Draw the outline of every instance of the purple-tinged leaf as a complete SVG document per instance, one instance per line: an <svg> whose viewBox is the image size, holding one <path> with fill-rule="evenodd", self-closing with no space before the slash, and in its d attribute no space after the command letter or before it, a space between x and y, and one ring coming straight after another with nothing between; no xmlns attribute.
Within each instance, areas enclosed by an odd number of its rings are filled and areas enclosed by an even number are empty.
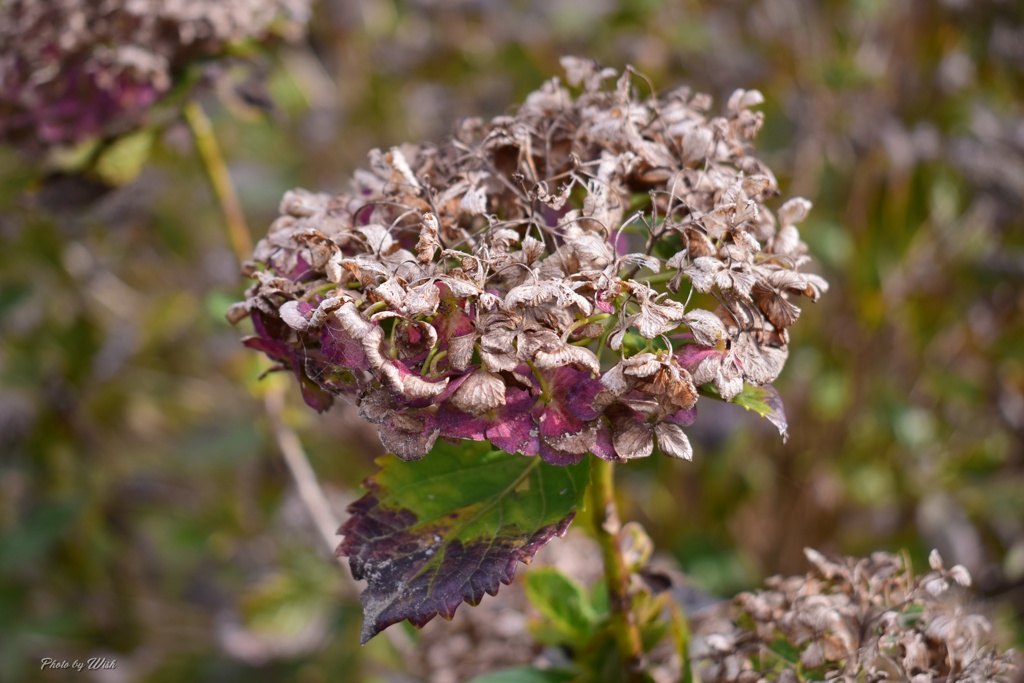
<svg viewBox="0 0 1024 683"><path fill-rule="evenodd" d="M378 460L381 470L363 484L368 493L348 508L352 515L339 532L345 536L337 554L349 557L353 576L368 583L360 598L364 609L363 644L390 625L406 619L419 628L438 615L451 619L460 603L478 604L485 594L495 595L501 583L510 584L519 562L529 563L542 545L565 532L581 502L589 474L588 461L565 467L550 466L541 460L491 450L487 443L453 445L440 440L426 459L409 463L387 456Z"/></svg>
<svg viewBox="0 0 1024 683"><path fill-rule="evenodd" d="M320 412L326 411L333 404L333 397L331 393L320 386L307 375L305 368L307 360L317 360L308 358L308 354L302 353L276 336L284 333L274 328L285 326L278 321L267 321L260 312L254 312L252 316L254 328L260 335L244 338L243 343L246 347L261 351L273 360L278 361L284 367L292 370L300 384L303 398L308 405Z"/></svg>
<svg viewBox="0 0 1024 683"><path fill-rule="evenodd" d="M326 358L335 364L345 368L366 370L370 367L361 344L346 333L339 322L332 319L323 327L320 340L322 350Z"/></svg>

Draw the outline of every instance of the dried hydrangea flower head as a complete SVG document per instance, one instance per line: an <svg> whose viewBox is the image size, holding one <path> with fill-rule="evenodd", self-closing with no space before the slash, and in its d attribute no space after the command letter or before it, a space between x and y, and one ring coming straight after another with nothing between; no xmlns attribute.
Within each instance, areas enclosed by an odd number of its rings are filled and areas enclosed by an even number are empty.
<svg viewBox="0 0 1024 683"><path fill-rule="evenodd" d="M71 145L91 137L122 134L138 125L144 112L173 86L183 67L194 60L221 54L228 45L248 38L265 38L278 20L295 27L308 12L308 0L225 0L217 3L204 0L10 0L0 4L0 141L31 149L46 150L54 146Z"/></svg>
<svg viewBox="0 0 1024 683"><path fill-rule="evenodd" d="M257 281L228 316L236 321L250 313L258 335L245 341L296 373L308 404L324 411L336 396L352 397L388 449L404 459L423 458L437 438L486 440L506 452L536 455L553 464L576 463L588 452L612 461L648 456L656 445L666 455L689 459L692 450L683 428L693 423L700 388L729 401L748 385L763 386L777 377L787 357L788 330L801 312L790 299L798 294L815 299L827 288L821 277L800 272L808 258L797 228L811 205L801 198L784 202L776 215L764 205L779 192L767 165L749 154L749 142L761 126L763 116L749 109L763 100L757 91L736 91L723 116L709 117L710 98L681 88L659 97L636 95L645 80L629 69L621 75L583 59L565 58L569 89L554 78L529 96L514 115L462 121L453 137L439 145L408 145L369 153L369 168L355 172L351 191L334 196L298 190L287 193L267 237L260 241L246 273Z"/></svg>
<svg viewBox="0 0 1024 683"><path fill-rule="evenodd" d="M947 569L936 550L930 556L931 572L916 578L902 557L879 552L868 558L844 558L834 561L809 548L805 552L815 569L805 576L769 578L766 590L741 594L734 600L729 618L709 619L698 626L690 653L700 672L700 680L712 683L757 683L764 681L830 680L853 681L961 681L965 682L1008 681L1013 667L1013 651L1000 653L992 647L992 624L966 604L962 589L971 584L971 576L961 564Z"/></svg>

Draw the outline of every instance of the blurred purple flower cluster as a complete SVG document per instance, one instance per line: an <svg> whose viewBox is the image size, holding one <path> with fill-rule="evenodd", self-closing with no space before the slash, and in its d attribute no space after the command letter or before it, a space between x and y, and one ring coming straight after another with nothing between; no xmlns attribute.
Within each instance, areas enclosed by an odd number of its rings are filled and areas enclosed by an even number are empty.
<svg viewBox="0 0 1024 683"><path fill-rule="evenodd" d="M43 151L52 147L72 145L95 136L113 136L129 132L141 124L144 113L175 84L184 67L195 60L221 55L228 45L244 39L262 39L275 30L287 30L304 22L308 9L307 0L230 0L216 3L197 0L12 0L0 5L0 142L18 145L25 149Z"/></svg>
<svg viewBox="0 0 1024 683"><path fill-rule="evenodd" d="M351 192L334 196L298 190L285 194L278 217L245 270L256 282L228 314L234 322L251 314L258 335L245 341L296 374L309 405L324 411L337 395L355 399L364 418L378 425L382 444L404 459L422 458L437 438L489 440L495 447L561 464L577 463L588 451L611 461L648 456L656 444L665 455L689 459L693 452L683 428L693 423L699 387L728 401L749 385L765 385L779 375L788 354L788 332L801 311L789 299L796 294L816 298L828 287L820 277L800 272L807 253L796 226L811 206L801 198L783 203L776 216L764 203L779 193L771 169L748 152L763 117L749 109L763 100L757 91L734 92L723 116L709 117L710 98L684 89L640 99L635 86L650 87L632 68L621 75L584 59L564 58L570 91L555 78L529 96L514 115L461 121L453 137L439 145L408 145L370 153L369 168L355 172Z"/></svg>

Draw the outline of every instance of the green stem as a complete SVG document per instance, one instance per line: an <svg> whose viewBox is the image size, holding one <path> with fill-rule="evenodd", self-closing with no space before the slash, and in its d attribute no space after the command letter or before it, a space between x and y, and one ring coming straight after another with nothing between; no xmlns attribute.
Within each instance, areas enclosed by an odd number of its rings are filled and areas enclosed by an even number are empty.
<svg viewBox="0 0 1024 683"><path fill-rule="evenodd" d="M670 281L672 279L679 273L675 270L667 270L657 273L655 273L649 276L642 276L641 281L651 285Z"/></svg>
<svg viewBox="0 0 1024 683"><path fill-rule="evenodd" d="M612 627L628 673L626 680L632 683L644 680L640 673L643 656L642 642L629 595L629 571L621 551L619 540L620 525L614 495L614 464L594 456L591 460L591 481L588 493L589 497L588 503L592 510L595 537L601 548L609 594L609 604Z"/></svg>
<svg viewBox="0 0 1024 683"><path fill-rule="evenodd" d="M537 379L541 389L542 398L547 399L550 397L550 391L549 386L543 373L540 372L532 362L528 360L527 364L531 369L534 375Z"/></svg>
<svg viewBox="0 0 1024 683"><path fill-rule="evenodd" d="M571 325L569 327L563 334L563 340L567 340L574 331L586 325L604 320L611 317L611 314L601 313L578 320Z"/></svg>
<svg viewBox="0 0 1024 683"><path fill-rule="evenodd" d="M424 363L423 367L427 369L427 376L434 376L437 369L436 367L438 362L447 356L447 350L443 350L437 353L436 351L438 347L436 345L431 351L427 362Z"/></svg>
<svg viewBox="0 0 1024 683"><path fill-rule="evenodd" d="M192 131L196 146L203 163L207 176L224 216L228 239L237 258L241 263L252 257L253 247L250 235L240 203L218 143L215 136L212 124L197 101L191 100L184 105L183 111L185 119Z"/></svg>

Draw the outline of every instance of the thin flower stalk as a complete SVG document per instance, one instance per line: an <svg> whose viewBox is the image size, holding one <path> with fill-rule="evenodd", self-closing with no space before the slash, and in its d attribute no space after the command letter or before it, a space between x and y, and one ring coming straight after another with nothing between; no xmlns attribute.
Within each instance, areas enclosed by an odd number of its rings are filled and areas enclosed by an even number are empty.
<svg viewBox="0 0 1024 683"><path fill-rule="evenodd" d="M627 671L628 680L643 680L639 673L643 665L643 646L636 618L632 610L629 591L630 573L622 553L619 537L621 527L614 495L614 463L595 459L591 473L591 484L588 492L593 516L594 536L600 546L608 589L610 616L618 647Z"/></svg>

